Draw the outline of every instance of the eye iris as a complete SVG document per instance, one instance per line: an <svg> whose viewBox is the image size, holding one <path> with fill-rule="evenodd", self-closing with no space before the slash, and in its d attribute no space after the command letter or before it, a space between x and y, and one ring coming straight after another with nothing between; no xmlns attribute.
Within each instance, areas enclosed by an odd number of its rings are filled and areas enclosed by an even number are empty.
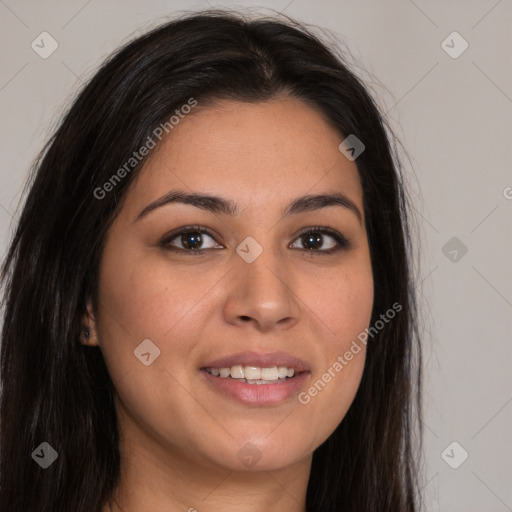
<svg viewBox="0 0 512 512"><path fill-rule="evenodd" d="M186 233L181 236L181 241L184 247L188 249L196 249L201 245L202 241L202 237L200 233L196 233L192 232L190 233Z"/></svg>
<svg viewBox="0 0 512 512"><path fill-rule="evenodd" d="M321 237L322 235L318 233L308 233L302 237L303 242L306 247L306 248L311 249L317 248L317 247L321 246ZM312 248L309 244L313 244Z"/></svg>

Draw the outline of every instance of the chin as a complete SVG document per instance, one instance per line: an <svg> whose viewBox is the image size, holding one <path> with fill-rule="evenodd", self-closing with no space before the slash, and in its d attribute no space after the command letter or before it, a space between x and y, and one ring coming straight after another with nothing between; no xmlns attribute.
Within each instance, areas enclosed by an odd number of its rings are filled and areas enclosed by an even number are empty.
<svg viewBox="0 0 512 512"><path fill-rule="evenodd" d="M265 437L244 436L237 442L233 452L234 457L223 458L226 463L226 467L234 471L272 471L281 469L292 465L298 462L308 455L304 443L303 439L296 443L290 442L289 439Z"/></svg>

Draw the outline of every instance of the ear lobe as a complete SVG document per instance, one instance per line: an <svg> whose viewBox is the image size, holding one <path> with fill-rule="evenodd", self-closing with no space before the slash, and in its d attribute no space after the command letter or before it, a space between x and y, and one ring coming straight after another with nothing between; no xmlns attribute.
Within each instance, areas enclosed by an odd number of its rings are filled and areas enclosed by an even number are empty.
<svg viewBox="0 0 512 512"><path fill-rule="evenodd" d="M96 324L91 301L89 299L86 309L86 313L83 318L82 321L83 326L80 335L80 343L87 346L98 346L98 338L96 330Z"/></svg>

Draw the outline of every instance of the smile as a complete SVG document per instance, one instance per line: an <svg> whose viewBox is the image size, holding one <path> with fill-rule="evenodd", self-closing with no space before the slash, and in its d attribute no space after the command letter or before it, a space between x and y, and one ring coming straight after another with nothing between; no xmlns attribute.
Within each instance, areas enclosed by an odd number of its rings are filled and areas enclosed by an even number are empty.
<svg viewBox="0 0 512 512"><path fill-rule="evenodd" d="M230 367L216 368L205 368L205 371L216 377L233 379L239 382L250 384L269 384L281 382L285 382L287 378L292 378L295 373L295 369L284 366L259 367L255 366L250 366L234 365Z"/></svg>
<svg viewBox="0 0 512 512"><path fill-rule="evenodd" d="M255 350L251 350L222 357L215 360L205 361L199 368L200 375L204 378L207 386L222 398L233 399L246 405L257 406L277 405L289 399L304 389L311 374L311 368L305 360L287 353L274 351L270 353Z"/></svg>

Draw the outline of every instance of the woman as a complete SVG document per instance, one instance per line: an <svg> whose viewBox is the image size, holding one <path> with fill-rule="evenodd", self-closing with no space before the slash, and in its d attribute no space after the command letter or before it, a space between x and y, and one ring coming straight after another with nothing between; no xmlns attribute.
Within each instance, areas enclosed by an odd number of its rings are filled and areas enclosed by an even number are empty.
<svg viewBox="0 0 512 512"><path fill-rule="evenodd" d="M399 163L386 134L386 124L366 89L337 55L302 25L292 20L256 19L214 10L178 18L132 41L109 58L76 99L39 160L3 270L5 313L2 342L0 509L12 511L275 511L417 511L419 506L416 448L412 440L420 410L420 362L406 199Z"/></svg>

